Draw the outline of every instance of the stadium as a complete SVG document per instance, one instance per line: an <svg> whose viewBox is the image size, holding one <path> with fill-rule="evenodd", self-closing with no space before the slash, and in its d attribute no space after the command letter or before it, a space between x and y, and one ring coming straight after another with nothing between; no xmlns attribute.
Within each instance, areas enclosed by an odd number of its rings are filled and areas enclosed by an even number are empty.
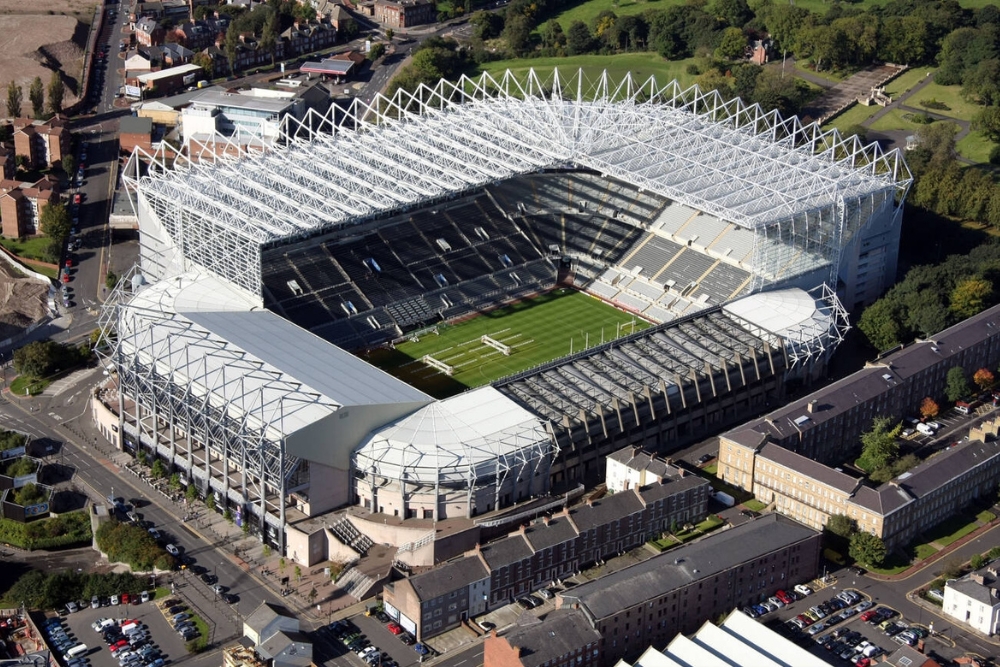
<svg viewBox="0 0 1000 667"><path fill-rule="evenodd" d="M126 451L156 455L284 554L309 565L327 557L324 540L363 541L334 511L346 507L405 526L454 519L499 522L536 498L565 493L600 479L604 455L629 443L666 453L760 411L782 396L787 380L817 377L848 326L844 307L871 302L894 278L901 212L911 177L900 154L701 90L648 81L588 81L582 72L564 78L557 72L550 78L481 75L330 111L285 124L281 144L263 152L234 137L226 151L184 158L135 152L124 175L140 226L140 265L117 287L102 314L100 351L111 377L95 397L95 416L108 437ZM402 543L403 529L379 541Z"/></svg>

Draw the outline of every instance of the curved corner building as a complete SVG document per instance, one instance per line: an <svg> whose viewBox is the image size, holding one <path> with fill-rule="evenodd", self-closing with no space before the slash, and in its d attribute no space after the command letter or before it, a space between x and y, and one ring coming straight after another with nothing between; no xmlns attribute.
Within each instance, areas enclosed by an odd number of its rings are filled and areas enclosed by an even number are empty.
<svg viewBox="0 0 1000 667"><path fill-rule="evenodd" d="M218 155L133 154L125 176L140 223L141 266L117 290L103 314L103 357L115 374L115 398L104 402L120 448L156 452L204 493L210 489L258 534L284 551L286 525L350 503L402 518L470 517L600 476L602 456L625 443L667 450L759 410L781 393L784 377L817 373L847 326L841 301L853 305L874 300L894 276L902 205L911 177L900 155L732 100L669 83L562 78L557 71L550 80L483 75L342 109L287 123L274 150L248 153L236 144ZM654 327L439 402L344 351L385 344L428 322L467 316L508 299L551 289L571 265L576 287L651 321Z"/></svg>

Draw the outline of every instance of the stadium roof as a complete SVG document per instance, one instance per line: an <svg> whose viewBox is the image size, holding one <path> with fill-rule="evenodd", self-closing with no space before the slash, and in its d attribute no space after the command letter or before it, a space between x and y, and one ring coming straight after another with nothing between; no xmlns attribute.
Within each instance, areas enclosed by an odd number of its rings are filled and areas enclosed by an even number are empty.
<svg viewBox="0 0 1000 667"><path fill-rule="evenodd" d="M911 177L898 151L883 153L876 143L864 147L856 137L842 138L835 130L827 131L735 100L725 101L715 92L681 88L675 81L662 86L652 78L640 84L628 77L616 85L605 75L595 83L586 82L582 71L567 79L556 72L544 82L532 72L522 81L507 72L497 80L488 74L422 88L412 95L401 89L392 100L379 97L369 106L356 99L342 121L332 109L326 121L286 119L287 147L262 154L255 152L240 160L201 161L182 168L142 177L142 189L150 196L176 201L260 244L323 230L545 168L575 165L594 169L746 227L758 227L891 188L905 193ZM361 129L332 135L326 130L333 121ZM325 131L314 133L305 128L319 124Z"/></svg>
<svg viewBox="0 0 1000 667"><path fill-rule="evenodd" d="M264 309L249 310L252 305L239 290L210 275L188 274L143 288L127 306L128 313L117 329L119 342L128 353L144 358L164 375L173 375L177 384L190 384L193 395L209 395L213 404L239 410L238 416L267 429L274 441L327 417L341 407L390 403L423 403L431 400L429 396Z"/></svg>
<svg viewBox="0 0 1000 667"><path fill-rule="evenodd" d="M734 610L720 627L708 621L690 638L679 634L661 651L653 647L646 650L635 664L644 667L684 667L688 665L711 665L715 667L830 667L830 663L821 659L765 626L751 619L738 610ZM628 662L620 661L616 667L631 667Z"/></svg>
<svg viewBox="0 0 1000 667"><path fill-rule="evenodd" d="M393 479L430 483L445 482L467 483L477 478L496 474L508 465L504 460L522 457L533 448L547 454L552 448L551 439L542 421L489 385L433 403L373 433L355 452L356 469L368 471L375 467L379 475Z"/></svg>

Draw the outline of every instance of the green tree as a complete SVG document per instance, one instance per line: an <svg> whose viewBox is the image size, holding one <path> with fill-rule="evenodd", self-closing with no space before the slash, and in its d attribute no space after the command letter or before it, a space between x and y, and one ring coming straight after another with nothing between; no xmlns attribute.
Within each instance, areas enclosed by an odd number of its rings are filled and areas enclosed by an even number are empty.
<svg viewBox="0 0 1000 667"><path fill-rule="evenodd" d="M972 123L972 129L981 132L988 138L993 141L1000 141L1000 106L988 106L978 111L973 118Z"/></svg>
<svg viewBox="0 0 1000 667"><path fill-rule="evenodd" d="M723 31L720 43L715 52L716 57L725 60L734 61L744 58L747 45L747 39L741 28L735 27L729 27Z"/></svg>
<svg viewBox="0 0 1000 667"><path fill-rule="evenodd" d="M374 62L384 55L386 48L385 44L380 42L372 43L370 50L368 54L368 59L372 62Z"/></svg>
<svg viewBox="0 0 1000 667"><path fill-rule="evenodd" d="M64 84L58 70L53 72L49 82L47 94L48 98L48 104L50 111L54 114L62 113L65 90Z"/></svg>
<svg viewBox="0 0 1000 667"><path fill-rule="evenodd" d="M515 57L519 57L529 52L531 45L531 34L535 24L526 16L520 13L509 14L509 12L505 19L504 26L501 36L505 41L510 52Z"/></svg>
<svg viewBox="0 0 1000 667"><path fill-rule="evenodd" d="M13 358L14 368L17 373L36 378L44 377L50 374L60 362L63 357L62 348L58 343L50 340L44 341L34 341L15 350Z"/></svg>
<svg viewBox="0 0 1000 667"><path fill-rule="evenodd" d="M307 596L310 604L313 604L318 595L318 590L314 587L312 587Z"/></svg>
<svg viewBox="0 0 1000 667"><path fill-rule="evenodd" d="M217 511L215 495L213 491L209 490L206 495L205 502L206 507L211 511Z"/></svg>
<svg viewBox="0 0 1000 667"><path fill-rule="evenodd" d="M117 285L119 278L117 274L110 270L106 273L105 287L110 290L114 289Z"/></svg>
<svg viewBox="0 0 1000 667"><path fill-rule="evenodd" d="M850 539L849 554L855 561L874 567L880 567L884 562L888 554L886 546L882 539L875 535L862 531L858 531L852 535Z"/></svg>
<svg viewBox="0 0 1000 667"><path fill-rule="evenodd" d="M40 227L43 234L48 237L57 240L61 243L68 237L72 227L72 223L69 212L64 204L60 203L53 203L45 206L42 210L40 217Z"/></svg>
<svg viewBox="0 0 1000 667"><path fill-rule="evenodd" d="M70 152L62 156L61 165L64 171L71 179L75 169L75 158Z"/></svg>
<svg viewBox="0 0 1000 667"><path fill-rule="evenodd" d="M844 538L849 538L858 529L855 520L843 514L835 514L830 516L825 526L826 530L834 534Z"/></svg>
<svg viewBox="0 0 1000 667"><path fill-rule="evenodd" d="M234 520L233 514L228 506L223 510L223 518L231 525L233 524Z"/></svg>
<svg viewBox="0 0 1000 667"><path fill-rule="evenodd" d="M946 377L945 395L948 401L953 402L957 401L970 394L971 390L964 370L958 366L950 368Z"/></svg>
<svg viewBox="0 0 1000 667"><path fill-rule="evenodd" d="M875 349L879 351L888 350L901 344L904 334L894 302L887 296L879 299L865 309L858 321L858 327Z"/></svg>
<svg viewBox="0 0 1000 667"><path fill-rule="evenodd" d="M578 20L571 23L567 32L567 52L571 55L580 55L589 53L593 50L595 42L588 26L583 22Z"/></svg>
<svg viewBox="0 0 1000 667"><path fill-rule="evenodd" d="M179 473L175 473L171 474L168 481L168 485L171 490L176 491L180 490L181 486L182 486Z"/></svg>
<svg viewBox="0 0 1000 667"><path fill-rule="evenodd" d="M264 24L259 42L259 46L266 52L270 54L273 67L275 63L275 56L277 39L280 29L278 13L272 10Z"/></svg>
<svg viewBox="0 0 1000 667"><path fill-rule="evenodd" d="M886 16L882 22L878 43L879 54L880 58L888 62L911 65L924 62L927 58L932 42L927 23L924 19L916 16Z"/></svg>
<svg viewBox="0 0 1000 667"><path fill-rule="evenodd" d="M541 26L540 30L541 40L544 47L555 49L561 49L566 47L566 36L560 23L553 18Z"/></svg>
<svg viewBox="0 0 1000 667"><path fill-rule="evenodd" d="M156 479L160 479L164 477L167 472L166 467L161 459L157 458L154 462L152 466L151 471L152 476Z"/></svg>
<svg viewBox="0 0 1000 667"><path fill-rule="evenodd" d="M8 115L13 118L21 117L21 111L23 99L23 93L21 87L13 80L8 84L7 95L7 99L6 104Z"/></svg>
<svg viewBox="0 0 1000 667"><path fill-rule="evenodd" d="M214 75L213 71L214 65L211 57L206 52L197 52L192 59L192 63L202 68L204 75L208 78L212 78ZM198 7L200 10L202 7Z"/></svg>
<svg viewBox="0 0 1000 667"><path fill-rule="evenodd" d="M504 27L504 18L499 14L494 12L478 11L470 18L469 22L473 27L473 36L478 39L483 41L499 37L503 31Z"/></svg>
<svg viewBox="0 0 1000 667"><path fill-rule="evenodd" d="M197 498L197 489L194 484L189 484L185 492L185 497L189 503L194 502Z"/></svg>
<svg viewBox="0 0 1000 667"><path fill-rule="evenodd" d="M730 26L740 28L752 18L753 14L748 6L746 0L715 0L712 4L711 9L712 13Z"/></svg>
<svg viewBox="0 0 1000 667"><path fill-rule="evenodd" d="M394 36L394 30L391 28L387 28L385 31L385 36L387 40L391 42Z"/></svg>
<svg viewBox="0 0 1000 667"><path fill-rule="evenodd" d="M968 278L958 283L950 295L950 310L959 318L964 319L977 314L989 306L992 300L993 288L990 281L980 278Z"/></svg>
<svg viewBox="0 0 1000 667"><path fill-rule="evenodd" d="M986 560L982 554L973 554L970 559L970 565L973 570L977 570L981 568L986 564Z"/></svg>
<svg viewBox="0 0 1000 667"><path fill-rule="evenodd" d="M231 75L235 75L236 61L239 47L241 43L239 38L239 34L231 23L226 32L224 44L224 49L229 65Z"/></svg>
<svg viewBox="0 0 1000 667"><path fill-rule="evenodd" d="M294 577L297 583L301 581L302 577L302 571L300 566L299 565L295 565L294 570Z"/></svg>
<svg viewBox="0 0 1000 667"><path fill-rule="evenodd" d="M31 104L34 117L39 119L44 116L45 106L45 94L43 82L38 75L33 80L29 88L28 96Z"/></svg>
<svg viewBox="0 0 1000 667"><path fill-rule="evenodd" d="M887 466L898 456L899 446L897 439L902 431L902 423L895 423L892 418L885 416L873 419L871 429L861 434L862 453L857 462L858 466L868 472Z"/></svg>
<svg viewBox="0 0 1000 667"><path fill-rule="evenodd" d="M284 571L286 566L286 561L284 557L283 556L279 558L279 572L283 574Z"/></svg>
<svg viewBox="0 0 1000 667"><path fill-rule="evenodd" d="M272 552L270 545L266 544L264 544L262 549L264 558L269 558L271 555L271 550Z"/></svg>

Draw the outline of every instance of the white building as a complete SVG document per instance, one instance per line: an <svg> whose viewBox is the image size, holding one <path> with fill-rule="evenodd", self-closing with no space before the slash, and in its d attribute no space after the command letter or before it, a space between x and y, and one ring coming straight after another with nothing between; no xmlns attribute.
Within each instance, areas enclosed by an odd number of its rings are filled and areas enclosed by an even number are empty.
<svg viewBox="0 0 1000 667"><path fill-rule="evenodd" d="M661 482L665 477L680 475L679 470L664 459L658 458L653 454L646 452L635 446L628 446L613 453L606 458L606 475L605 482L609 493L616 493Z"/></svg>
<svg viewBox="0 0 1000 667"><path fill-rule="evenodd" d="M1000 597L996 586L997 570L991 567L979 572L972 573L960 579L950 581L945 585L944 594L943 609L945 613L980 632L990 635L996 634L1000 612Z"/></svg>
<svg viewBox="0 0 1000 667"><path fill-rule="evenodd" d="M293 93L286 93L282 96L245 93L207 91L192 100L191 105L183 109L181 119L182 134L185 148L190 153L192 142L203 143L210 140L218 134L232 138L237 144L251 139L270 146L279 139L282 120L287 114L300 119L305 113L307 104L304 99L294 97Z"/></svg>
<svg viewBox="0 0 1000 667"><path fill-rule="evenodd" d="M650 646L634 665L645 667L679 667L683 665L715 665L721 667L781 667L794 664L798 667L830 667L830 663L819 658L735 609L720 627L708 620L691 638L678 634L662 651ZM623 660L617 663L616 667L633 667Z"/></svg>

